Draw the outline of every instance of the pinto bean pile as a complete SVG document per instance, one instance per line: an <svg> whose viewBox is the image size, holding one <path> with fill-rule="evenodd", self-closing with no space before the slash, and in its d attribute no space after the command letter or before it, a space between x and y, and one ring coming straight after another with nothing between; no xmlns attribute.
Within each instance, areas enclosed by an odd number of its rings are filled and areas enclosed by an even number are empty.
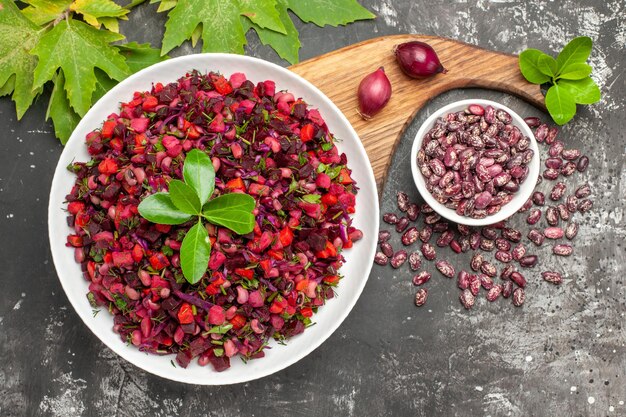
<svg viewBox="0 0 626 417"><path fill-rule="evenodd" d="M435 262L435 268L444 278L455 279L460 292L459 300L466 309L472 309L482 289L488 302L494 302L499 298L510 299L517 308L525 303L527 287L539 285L539 276L547 283L558 285L564 281L559 271L545 270L538 274L533 271L542 264L538 255L532 253L533 248L543 246L547 239L552 245L552 254L558 256L570 256L574 250L572 243L580 228L574 217L582 215L592 209L591 188L587 182L575 182L577 175L582 175L588 167L589 159L576 149L566 149L564 143L557 139L558 129L543 123L535 116L524 120L534 131L537 141L546 147L548 157L545 161L545 169L537 182L538 187L544 180L554 182L547 194L536 190L515 216L525 215L529 230L520 230L509 226L507 220L478 229L445 221L428 205L411 202L407 194L401 191L397 192L398 213L383 213L383 221L394 228L404 249L394 250L391 240L394 234L388 230L380 230L378 239L380 251L376 253L374 262L380 266L390 265L394 268L400 268L408 261L411 270L415 272L411 282L419 287L414 301L417 306L425 305L429 291L423 286L431 280L431 273L420 269L424 266L423 259ZM431 185L431 191L437 187L442 190L441 180L446 176L458 176L452 167L460 161L455 162L439 151L439 155L429 161L426 154L418 155L418 165L430 175L439 177ZM469 193L451 198L445 190L440 201L456 209L464 201L471 201L475 213L476 189ZM464 268L456 262L439 258L442 251L435 248L448 248L455 254L472 253L469 268ZM443 121L434 128L450 134L449 124L453 124L452 132L456 131L459 114ZM488 204L487 209L479 208L479 218L490 209ZM547 225L544 229L537 227L543 217ZM474 114L471 110L462 117ZM470 211L462 213L474 217ZM445 171L449 166L454 171ZM439 175L434 171L441 168ZM438 136L431 131L430 136Z"/></svg>

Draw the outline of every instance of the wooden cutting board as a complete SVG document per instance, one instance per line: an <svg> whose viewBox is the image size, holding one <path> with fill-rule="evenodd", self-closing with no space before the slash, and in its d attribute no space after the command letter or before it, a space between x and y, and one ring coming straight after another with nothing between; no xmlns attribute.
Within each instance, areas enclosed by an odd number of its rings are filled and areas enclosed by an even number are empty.
<svg viewBox="0 0 626 417"><path fill-rule="evenodd" d="M531 84L524 79L519 70L517 56L487 50L451 39L422 35L397 35L371 39L313 58L290 67L293 71L314 84L336 104L349 120L361 139L372 165L378 188L381 192L389 165L396 146L405 129L418 111L431 99L444 92L455 88L477 87L503 91L520 97L541 109L545 109L544 98L538 85ZM449 72L426 79L418 80L406 76L397 65L393 51L394 46L412 40L426 42L435 49L442 63ZM363 77L380 67L384 67L392 85L392 96L387 106L369 121L363 120L357 113L357 88Z"/></svg>

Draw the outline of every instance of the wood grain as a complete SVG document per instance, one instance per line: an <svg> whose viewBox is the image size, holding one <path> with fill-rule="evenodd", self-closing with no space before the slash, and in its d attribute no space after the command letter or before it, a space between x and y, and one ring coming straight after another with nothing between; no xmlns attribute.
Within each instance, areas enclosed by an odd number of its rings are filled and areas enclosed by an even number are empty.
<svg viewBox="0 0 626 417"><path fill-rule="evenodd" d="M528 83L520 73L517 56L490 51L471 45L445 38L421 35L397 35L371 39L313 58L290 67L295 72L314 84L330 98L347 117L358 134L366 150L373 168L379 192L382 188L390 161L396 146L405 129L418 111L431 99L448 90L459 88L477 87L498 90L518 96L541 109L545 109L543 96L538 85ZM395 45L412 40L419 40L427 43L435 49L442 63L449 72L422 80L413 79L404 74L396 63L393 49ZM384 67L392 85L392 96L386 108L369 121L363 120L357 113L357 88L362 78L380 67Z"/></svg>

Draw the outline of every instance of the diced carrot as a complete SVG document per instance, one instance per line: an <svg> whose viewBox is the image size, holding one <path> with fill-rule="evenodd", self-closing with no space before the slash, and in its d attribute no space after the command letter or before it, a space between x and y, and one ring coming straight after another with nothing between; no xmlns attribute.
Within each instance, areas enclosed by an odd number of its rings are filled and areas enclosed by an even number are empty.
<svg viewBox="0 0 626 417"><path fill-rule="evenodd" d="M313 313L312 309L309 307L305 307L300 310L301 315L308 318L312 317Z"/></svg>
<svg viewBox="0 0 626 417"><path fill-rule="evenodd" d="M108 120L103 123L102 132L101 134L103 138L110 138L113 136L113 132L117 122L113 120Z"/></svg>
<svg viewBox="0 0 626 417"><path fill-rule="evenodd" d="M338 176L338 180L340 183L345 185L350 184L353 182L352 178L350 177L350 173L346 168L342 168Z"/></svg>
<svg viewBox="0 0 626 417"><path fill-rule="evenodd" d="M190 324L194 322L194 318L192 309L190 304L185 302L181 306L177 314L178 320L181 324Z"/></svg>
<svg viewBox="0 0 626 417"><path fill-rule="evenodd" d="M226 184L226 188L232 190L237 190L246 191L246 188L244 183L242 179L238 177L228 181Z"/></svg>
<svg viewBox="0 0 626 417"><path fill-rule="evenodd" d="M296 291L302 291L307 288L309 281L308 279L302 279L302 280L297 283L296 283L295 287Z"/></svg>
<svg viewBox="0 0 626 417"><path fill-rule="evenodd" d="M302 141L303 142L307 142L313 139L315 132L314 126L311 124L305 124L300 130L300 137Z"/></svg>
<svg viewBox="0 0 626 417"><path fill-rule="evenodd" d="M145 98L142 105L142 109L146 111L151 111L155 109L155 108L158 104L158 100L156 97L148 95Z"/></svg>
<svg viewBox="0 0 626 417"><path fill-rule="evenodd" d="M287 247L288 246L292 243L294 236L294 235L292 231L289 227L284 227L279 233L279 239L283 247Z"/></svg>
<svg viewBox="0 0 626 417"><path fill-rule="evenodd" d="M233 88L229 82L222 76L219 77L213 80L214 86L216 91L221 94L224 95L231 93L233 90Z"/></svg>

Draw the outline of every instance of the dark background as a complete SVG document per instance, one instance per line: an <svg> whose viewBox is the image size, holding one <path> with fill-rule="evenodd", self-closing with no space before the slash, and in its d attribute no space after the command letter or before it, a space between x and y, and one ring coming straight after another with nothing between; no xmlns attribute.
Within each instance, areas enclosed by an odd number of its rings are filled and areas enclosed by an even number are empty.
<svg viewBox="0 0 626 417"><path fill-rule="evenodd" d="M482 297L472 312L462 310L454 283L435 275L428 285L430 293L427 305L418 310L413 304L414 289L408 267L397 271L375 265L360 301L338 331L308 357L277 374L249 383L223 387L196 387L163 380L142 371L113 354L83 325L66 299L53 268L47 236L47 202L53 171L62 149L44 118L47 92L18 123L12 101L0 98L0 228L3 236L0 247L0 416L329 416L583 416L626 416L626 361L624 321L625 226L623 201L626 194L624 114L626 21L626 1L414 1L368 0L361 2L379 17L340 28L320 28L297 21L302 43L302 60L372 37L406 32L446 36L504 52L517 53L532 46L555 54L572 36L587 35L595 40L591 61L604 98L600 104L579 108L576 118L559 134L569 147L579 148L593 160L587 173L567 182L572 187L588 179L594 190L594 211L578 218L582 225L572 257L558 260L550 254L548 244L536 252L548 267L565 273L565 282L557 288L539 279L540 266L532 272L525 307L516 309L506 300L488 304ZM471 90L452 92L436 98L420 112L407 131L395 155L382 198L382 212L393 210L396 190L405 190L417 201L418 197L410 176L408 152L417 129L430 112L447 103L461 98L480 97L498 100L522 114L546 116L517 99L500 93ZM131 20L122 27L127 39L159 45L165 15L155 15L156 5L143 5L131 13ZM246 53L286 65L251 33ZM189 54L193 50L187 45L171 55ZM512 221L526 230L522 215ZM440 257L451 257L451 252L440 250Z"/></svg>

